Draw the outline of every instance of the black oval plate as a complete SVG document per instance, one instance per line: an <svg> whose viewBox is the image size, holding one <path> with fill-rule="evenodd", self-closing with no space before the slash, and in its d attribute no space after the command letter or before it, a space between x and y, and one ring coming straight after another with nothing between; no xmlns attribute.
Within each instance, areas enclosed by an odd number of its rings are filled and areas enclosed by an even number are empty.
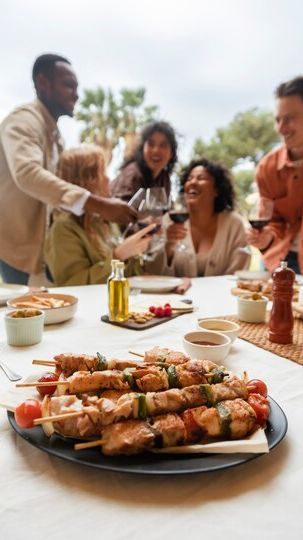
<svg viewBox="0 0 303 540"><path fill-rule="evenodd" d="M11 425L16 432L29 443L46 452L57 457L79 464L104 470L139 474L162 475L190 474L195 473L209 472L232 467L248 462L263 455L254 453L216 454L157 454L147 453L135 456L122 456L116 457L104 456L98 447L79 451L74 450L75 439L69 439L54 435L50 438L46 437L40 426L30 429L23 429L16 425L13 413L8 412L8 418ZM287 419L282 409L273 399L269 398L271 410L265 432L268 440L269 449L271 450L282 441L287 431Z"/></svg>

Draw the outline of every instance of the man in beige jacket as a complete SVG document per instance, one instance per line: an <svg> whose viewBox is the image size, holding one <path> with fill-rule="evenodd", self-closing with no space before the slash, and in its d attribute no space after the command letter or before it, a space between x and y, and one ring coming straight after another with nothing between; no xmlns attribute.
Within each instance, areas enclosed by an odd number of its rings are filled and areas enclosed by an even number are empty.
<svg viewBox="0 0 303 540"><path fill-rule="evenodd" d="M99 214L106 220L125 224L135 218L134 210L118 199L108 199L96 196L78 186L62 180L56 176L56 167L59 154L63 148L57 124L59 117L63 115L72 116L75 104L78 98L77 90L78 84L76 76L68 60L58 55L47 54L38 57L33 66L33 77L37 98L34 102L16 109L4 119L0 126L0 272L5 282L27 284L30 274L39 274L43 269L43 247L48 218L48 209L56 207L66 210L76 215L81 215L86 210Z"/></svg>

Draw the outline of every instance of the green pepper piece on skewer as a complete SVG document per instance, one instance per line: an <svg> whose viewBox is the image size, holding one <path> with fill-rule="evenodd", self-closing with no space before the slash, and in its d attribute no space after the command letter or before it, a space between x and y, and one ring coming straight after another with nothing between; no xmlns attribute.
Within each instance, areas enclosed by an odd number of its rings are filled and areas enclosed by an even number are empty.
<svg viewBox="0 0 303 540"><path fill-rule="evenodd" d="M224 405L224 402L220 402L215 405L215 407L219 414L221 420L222 426L222 437L225 438L229 439L231 434L230 426L231 422L231 415Z"/></svg>
<svg viewBox="0 0 303 540"><path fill-rule="evenodd" d="M126 380L132 390L134 390L136 386L136 384L133 376L130 371L126 368L123 372L123 375L125 382Z"/></svg>
<svg viewBox="0 0 303 540"><path fill-rule="evenodd" d="M98 362L96 371L102 371L107 369L107 362L106 357L98 352L96 353L98 360Z"/></svg>

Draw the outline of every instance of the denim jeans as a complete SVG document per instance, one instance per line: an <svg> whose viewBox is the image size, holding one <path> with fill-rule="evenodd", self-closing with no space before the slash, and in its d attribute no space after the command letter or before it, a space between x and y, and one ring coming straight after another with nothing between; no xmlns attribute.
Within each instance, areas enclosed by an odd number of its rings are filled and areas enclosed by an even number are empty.
<svg viewBox="0 0 303 540"><path fill-rule="evenodd" d="M7 283L14 284L28 285L29 276L29 274L19 270L9 265L3 261L0 260L0 273L3 281Z"/></svg>

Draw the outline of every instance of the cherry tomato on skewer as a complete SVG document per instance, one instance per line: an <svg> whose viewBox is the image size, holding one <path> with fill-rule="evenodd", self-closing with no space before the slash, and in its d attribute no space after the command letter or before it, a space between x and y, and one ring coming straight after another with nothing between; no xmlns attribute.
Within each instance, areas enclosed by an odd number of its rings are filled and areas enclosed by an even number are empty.
<svg viewBox="0 0 303 540"><path fill-rule="evenodd" d="M33 420L41 417L41 405L37 400L33 399L28 399L16 407L15 414L15 418L16 422L20 427L25 428L29 428L33 427Z"/></svg>
<svg viewBox="0 0 303 540"><path fill-rule="evenodd" d="M268 393L268 390L266 384L261 380L255 379L251 379L247 384L248 392L251 393L259 394L265 397L267 397Z"/></svg>
<svg viewBox="0 0 303 540"><path fill-rule="evenodd" d="M42 397L46 395L52 395L55 391L56 390L56 386L45 386L41 387L37 386L37 390ZM38 379L38 382L50 382L57 381L59 377L56 373L50 372L44 375Z"/></svg>
<svg viewBox="0 0 303 540"><path fill-rule="evenodd" d="M270 410L269 403L267 399L263 396L259 394L255 393L250 393L247 400L250 406L252 407L256 414L258 424L263 427L267 422Z"/></svg>

